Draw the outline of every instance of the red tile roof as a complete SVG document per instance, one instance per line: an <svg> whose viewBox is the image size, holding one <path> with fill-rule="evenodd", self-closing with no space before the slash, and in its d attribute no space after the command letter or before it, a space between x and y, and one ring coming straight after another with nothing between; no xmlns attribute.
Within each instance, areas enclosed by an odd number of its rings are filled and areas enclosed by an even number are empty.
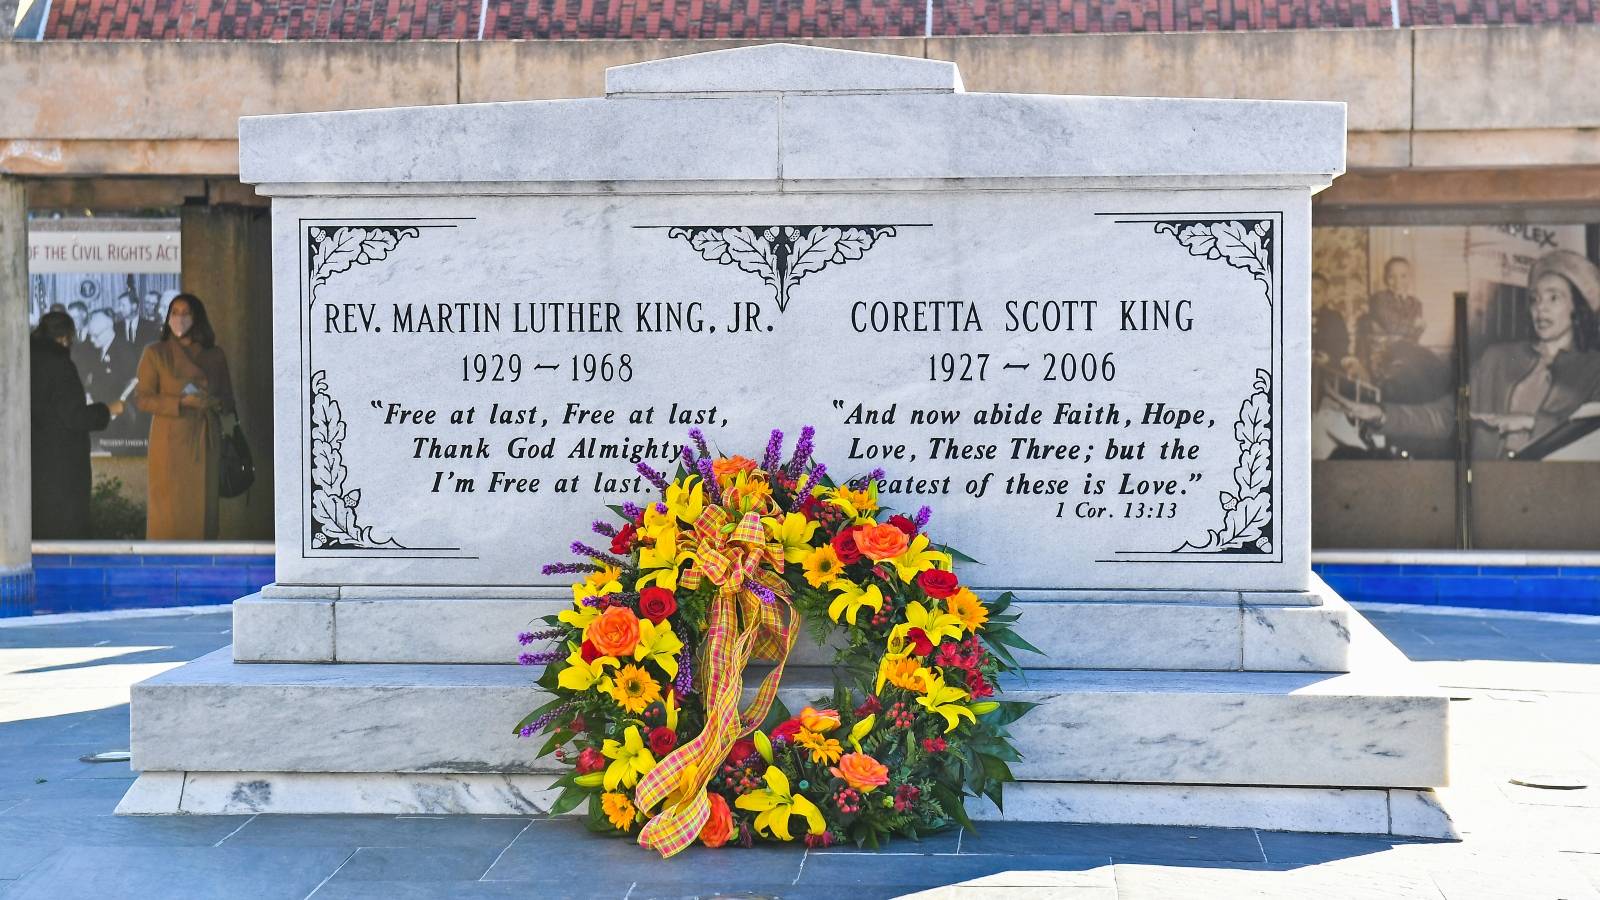
<svg viewBox="0 0 1600 900"><path fill-rule="evenodd" d="M477 39L480 9L488 9L482 36L489 39L540 39L773 38L916 36L925 34L925 0L533 0L366 0L52 0L46 39L108 40L113 39L354 40ZM933 35L1289 29L1335 27L1390 27L1390 0L933 0ZM1402 25L1596 23L1600 0L1398 0Z"/></svg>

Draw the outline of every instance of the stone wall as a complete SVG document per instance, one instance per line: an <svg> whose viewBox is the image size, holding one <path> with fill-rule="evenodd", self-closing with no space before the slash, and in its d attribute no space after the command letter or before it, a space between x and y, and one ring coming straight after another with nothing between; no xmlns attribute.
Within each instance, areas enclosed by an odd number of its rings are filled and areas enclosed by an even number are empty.
<svg viewBox="0 0 1600 900"><path fill-rule="evenodd" d="M1589 130L1600 126L1600 101L1583 76L1600 51L1600 30L1577 25L1504 28L1431 28L1222 33L855 39L817 41L826 45L957 61L970 91L1343 100L1349 104L1350 168L1370 170L1600 165L1600 145ZM0 171L31 175L230 175L237 171L235 124L240 115L465 102L597 96L606 66L751 42L694 41L414 42L245 43L235 42L0 42L0 94L11 98L0 131Z"/></svg>

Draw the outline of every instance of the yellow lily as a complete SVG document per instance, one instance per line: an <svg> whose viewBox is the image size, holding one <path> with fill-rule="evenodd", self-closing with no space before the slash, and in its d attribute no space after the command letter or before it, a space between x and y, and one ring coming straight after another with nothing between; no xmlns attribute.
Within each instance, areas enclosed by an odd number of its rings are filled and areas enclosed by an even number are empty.
<svg viewBox="0 0 1600 900"><path fill-rule="evenodd" d="M757 832L763 835L769 834L783 841L794 840L789 828L789 818L794 815L801 815L807 820L809 834L822 834L826 829L826 823L820 809L803 795L792 793L788 780L779 767L770 765L764 777L767 787L741 795L734 802L738 808L758 813L754 823Z"/></svg>
<svg viewBox="0 0 1600 900"><path fill-rule="evenodd" d="M691 475L667 487L665 501L670 513L684 523L692 525L699 517L705 508L704 496L704 487L698 476Z"/></svg>
<svg viewBox="0 0 1600 900"><path fill-rule="evenodd" d="M644 573L640 578L636 580L635 591L641 590L645 587L655 585L670 591L676 591L678 582L678 567L674 565L669 567L657 569L653 571Z"/></svg>
<svg viewBox="0 0 1600 900"><path fill-rule="evenodd" d="M976 717L970 708L959 703L970 695L964 689L945 685L942 674L934 674L928 681L928 689L924 696L916 697L916 702L932 712L943 716L947 722L946 732L952 731L963 717L975 723Z"/></svg>
<svg viewBox="0 0 1600 900"><path fill-rule="evenodd" d="M670 623L665 621L658 625L647 619L641 619L639 623L639 640L633 652L635 660L650 660L662 669L670 678L675 677L678 671L677 656L683 648L682 642L675 634Z"/></svg>
<svg viewBox="0 0 1600 900"><path fill-rule="evenodd" d="M618 666L618 660L610 656L600 656L592 662L586 662L582 657L580 649L573 648L567 659L569 665L558 674L558 684L561 688L572 691L584 691L598 685L600 691L609 691L611 679L605 674L605 666Z"/></svg>
<svg viewBox="0 0 1600 900"><path fill-rule="evenodd" d="M857 614L864 607L870 607L874 612L881 611L884 599L878 586L874 584L864 588L850 581L842 579L830 583L829 589L839 592L829 606L828 611L829 617L838 623L845 616L853 627L856 623Z"/></svg>
<svg viewBox="0 0 1600 900"><path fill-rule="evenodd" d="M782 545L786 563L802 563L812 551L810 542L820 523L808 521L804 515L790 512L786 514L781 521L775 517L762 518L762 523L772 539Z"/></svg>
<svg viewBox="0 0 1600 900"><path fill-rule="evenodd" d="M581 630L586 630L590 623L600 616L599 608L584 605L579 601L574 601L574 609L564 610L558 613L558 621Z"/></svg>
<svg viewBox="0 0 1600 900"><path fill-rule="evenodd" d="M953 564L952 556L944 552L929 550L930 542L926 535L919 535L913 538L906 550L900 555L890 560L903 582L910 583L920 572L935 568L950 569Z"/></svg>
<svg viewBox="0 0 1600 900"><path fill-rule="evenodd" d="M672 523L645 530L646 536L652 541L649 545L640 547L639 565L641 569L655 569L675 567L678 561L677 542L679 531Z"/></svg>
<svg viewBox="0 0 1600 900"><path fill-rule="evenodd" d="M865 490L854 490L845 485L841 485L831 491L826 502L839 508L852 518L858 520L870 517L878 508L876 483L872 482Z"/></svg>
<svg viewBox="0 0 1600 900"><path fill-rule="evenodd" d="M936 647L944 637L959 639L963 631L961 619L953 614L939 611L937 603L931 610L920 601L913 601L906 605L905 621L892 630L888 640L890 652L903 652L905 637L911 628L920 628Z"/></svg>
<svg viewBox="0 0 1600 900"><path fill-rule="evenodd" d="M624 742L608 739L604 741L601 752L604 757L612 760L605 771L603 785L607 791L615 791L619 785L626 788L632 788L640 777L646 774L657 764L649 748L644 747L642 739L636 726L630 726L624 736Z"/></svg>
<svg viewBox="0 0 1600 900"><path fill-rule="evenodd" d="M863 752L860 741L870 733L875 724L876 714L870 714L853 725L848 739L856 752Z"/></svg>
<svg viewBox="0 0 1600 900"><path fill-rule="evenodd" d="M665 711L665 725L671 730L676 731L679 717L679 711L675 700L676 695L674 691L668 689L664 703Z"/></svg>

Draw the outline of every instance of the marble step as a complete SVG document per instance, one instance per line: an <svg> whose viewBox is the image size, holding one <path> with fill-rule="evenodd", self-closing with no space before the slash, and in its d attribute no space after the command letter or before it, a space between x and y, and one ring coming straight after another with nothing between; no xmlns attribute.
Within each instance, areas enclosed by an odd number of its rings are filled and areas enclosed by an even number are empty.
<svg viewBox="0 0 1600 900"><path fill-rule="evenodd" d="M1332 591L1321 591L1315 603L1277 603L1239 592L1209 592L1199 597L1176 592L1122 592L1058 598L1047 592L1029 592L1016 606L1024 613L1018 630L1045 655L1018 654L1019 663L1030 669L1086 669L1346 672L1349 667L1349 607ZM302 591L279 588L235 601L235 658L243 662L496 663L512 661L522 649L515 642L516 633L536 627L541 618L567 608L566 600L510 597L428 596L428 589L409 589L399 596L370 597L347 587L335 598L308 596ZM804 638L794 660L799 664L824 665L832 653Z"/></svg>
<svg viewBox="0 0 1600 900"><path fill-rule="evenodd" d="M985 799L968 799L968 813L979 824L990 821L1055 822L1165 825L1451 838L1459 836L1434 791L1392 788L1323 788L1039 782L1012 783L1004 790L1004 812ZM547 813L559 794L551 774L156 772L143 773L115 809L119 815L326 815L355 813L413 815L538 815Z"/></svg>
<svg viewBox="0 0 1600 900"><path fill-rule="evenodd" d="M1412 679L1403 660L1364 666L1354 674L1038 670L1006 687L1006 696L1040 704L1014 731L1023 759L1013 769L1025 781L1336 787L1423 788L1445 784L1446 696ZM538 742L513 737L511 728L524 712L543 702L530 670L511 666L373 664L361 665L237 664L226 648L132 688L132 766L140 771L211 772L533 774L551 771L550 760L534 760ZM830 691L831 672L798 667L786 676L782 697L794 709Z"/></svg>

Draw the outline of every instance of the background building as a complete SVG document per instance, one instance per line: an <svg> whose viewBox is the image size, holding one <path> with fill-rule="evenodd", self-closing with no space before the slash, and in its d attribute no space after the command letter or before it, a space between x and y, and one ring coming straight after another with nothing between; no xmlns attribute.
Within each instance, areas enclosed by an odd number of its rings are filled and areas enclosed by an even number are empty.
<svg viewBox="0 0 1600 900"><path fill-rule="evenodd" d="M1530 343L1529 274L1556 250L1600 261L1600 97L1589 84L1600 46L1595 0L1326 2L929 0L627 2L269 2L25 0L3 15L16 34L0 46L0 259L3 357L18 352L29 320L55 303L115 317L124 292L159 305L179 286L206 299L231 364L245 429L258 455L259 479L250 496L223 502L223 539L258 543L271 538L271 349L267 206L237 181L236 121L239 115L386 106L598 96L605 66L776 38L957 61L971 91L1344 100L1348 104L1349 173L1315 199L1314 278L1318 363L1314 533L1330 583L1359 599L1473 600L1483 604L1600 612L1600 567L1580 552L1600 548L1600 432L1585 395L1563 406L1554 438L1508 444L1457 420L1457 400L1490 346ZM227 600L271 576L252 546L187 549L195 565L148 561L157 549L129 545L162 597ZM117 603L141 584L92 547L40 546L36 562L39 608ZM137 421L99 443L96 474L121 483L97 503L101 536L133 537L145 489ZM22 573L31 561L21 467L9 466L0 493L0 570ZM1361 426L1342 402L1434 410L1438 427L1401 432L1404 411ZM26 425L26 397L0 376L0 428L10 449ZM168 247L177 261L111 255L111 245ZM99 242L101 258L74 260L68 247Z"/></svg>

